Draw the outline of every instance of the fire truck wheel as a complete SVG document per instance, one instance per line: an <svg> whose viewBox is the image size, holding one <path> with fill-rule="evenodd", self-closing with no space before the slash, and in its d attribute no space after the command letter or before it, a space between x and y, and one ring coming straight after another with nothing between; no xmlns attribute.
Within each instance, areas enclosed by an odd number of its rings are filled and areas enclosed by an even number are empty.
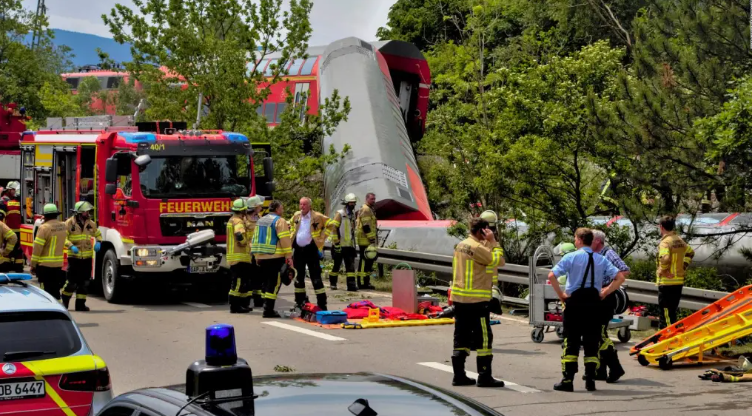
<svg viewBox="0 0 752 416"><path fill-rule="evenodd" d="M116 303L122 300L125 295L125 288L119 273L119 264L115 251L110 249L105 253L102 265L102 282L103 294L107 301L111 303Z"/></svg>

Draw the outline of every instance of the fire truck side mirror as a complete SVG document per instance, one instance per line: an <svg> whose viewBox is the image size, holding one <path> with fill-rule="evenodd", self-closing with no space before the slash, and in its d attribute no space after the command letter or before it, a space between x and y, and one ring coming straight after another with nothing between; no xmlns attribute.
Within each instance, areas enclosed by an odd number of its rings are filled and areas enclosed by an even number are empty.
<svg viewBox="0 0 752 416"><path fill-rule="evenodd" d="M151 159L150 155L141 155L137 157L136 157L134 161L135 164L139 167L144 167L151 163Z"/></svg>
<svg viewBox="0 0 752 416"><path fill-rule="evenodd" d="M105 185L105 194L110 195L115 195L117 190L117 185L114 183L109 183Z"/></svg>
<svg viewBox="0 0 752 416"><path fill-rule="evenodd" d="M106 160L105 171L105 182L112 183L117 181L118 165L118 161L115 157L111 157Z"/></svg>
<svg viewBox="0 0 752 416"><path fill-rule="evenodd" d="M274 177L273 174L273 161L271 157L265 157L263 160L264 171L267 179L267 181L272 182Z"/></svg>

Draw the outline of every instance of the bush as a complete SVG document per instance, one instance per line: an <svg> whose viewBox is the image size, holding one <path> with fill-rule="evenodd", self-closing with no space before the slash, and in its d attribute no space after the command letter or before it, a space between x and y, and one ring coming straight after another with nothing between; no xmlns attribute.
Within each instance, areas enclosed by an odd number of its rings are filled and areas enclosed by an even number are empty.
<svg viewBox="0 0 752 416"><path fill-rule="evenodd" d="M709 267L690 267L687 271L685 277L685 286L700 289L722 291L732 291L738 288L736 284L730 284L734 287L728 287L721 278L715 268ZM626 262L629 266L631 270L630 279L639 281L656 282L656 265L655 260L634 260L627 257Z"/></svg>

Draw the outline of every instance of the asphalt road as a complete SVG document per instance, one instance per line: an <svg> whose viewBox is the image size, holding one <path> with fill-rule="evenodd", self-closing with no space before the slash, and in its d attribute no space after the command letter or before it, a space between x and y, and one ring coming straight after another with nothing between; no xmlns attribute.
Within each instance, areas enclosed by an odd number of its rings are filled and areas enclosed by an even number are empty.
<svg viewBox="0 0 752 416"><path fill-rule="evenodd" d="M115 305L98 298L89 298L90 313L72 313L93 350L105 360L110 368L114 391L118 394L137 388L183 383L187 366L204 355L204 328L217 322L235 325L238 355L249 362L255 374L275 374L275 365L291 367L297 373L352 372L369 371L407 377L457 391L481 402L508 416L539 415L553 416L590 414L607 415L731 415L750 414L752 395L748 394L749 384L729 384L700 381L696 376L703 371L700 367L678 368L668 371L641 366L626 354L629 345L617 344L627 374L619 384L598 383L598 392L586 392L578 373L574 393L553 392L552 387L560 378L560 342L554 333L548 334L542 344L534 344L530 338L530 329L526 322L504 315L500 325L494 325L494 375L509 382L504 389L483 389L475 387L452 388L450 359L453 326L416 327L354 330L326 329L288 319L263 320L257 310L248 315L230 315L226 304L206 304L200 294L163 297L144 288L144 299L135 305ZM354 298L341 291L330 292L330 306L339 307L352 301L367 298L380 305L391 306L389 295L373 293ZM277 309L289 308L292 303L292 286L283 287ZM467 370L476 371L474 357L470 357Z"/></svg>

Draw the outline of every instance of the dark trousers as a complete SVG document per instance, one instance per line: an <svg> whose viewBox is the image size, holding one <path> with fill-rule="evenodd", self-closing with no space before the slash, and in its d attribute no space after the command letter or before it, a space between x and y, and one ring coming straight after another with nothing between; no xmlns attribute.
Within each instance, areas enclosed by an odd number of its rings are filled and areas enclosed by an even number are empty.
<svg viewBox="0 0 752 416"><path fill-rule="evenodd" d="M475 350L477 355L477 368L480 376L486 377L491 375L491 364L493 357L493 352L492 348L493 340L493 335L490 322L489 302L469 303L460 303L453 303L455 310L455 324L453 342L453 357L460 358L464 364L464 358L468 356L471 350Z"/></svg>
<svg viewBox="0 0 752 416"><path fill-rule="evenodd" d="M263 307L264 303L263 289L264 285L264 279L257 261L253 257L250 266L250 275L249 288L251 296L253 299L254 307L260 308Z"/></svg>
<svg viewBox="0 0 752 416"><path fill-rule="evenodd" d="M306 247L300 247L295 242L294 247L293 260L294 266L298 273L294 283L295 289L295 302L300 305L308 301L306 294L305 284L306 268L307 267L317 300L318 307L326 308L327 302L326 291L321 276L321 269L318 246L312 240Z"/></svg>
<svg viewBox="0 0 752 416"><path fill-rule="evenodd" d="M91 280L92 266L92 259L81 259L68 257L68 262L67 279L62 289L62 297L66 302L72 297L74 292L76 293L76 303L80 305L84 304L87 298L89 281Z"/></svg>
<svg viewBox="0 0 752 416"><path fill-rule="evenodd" d="M252 294L250 291L250 286L252 267L250 263L244 262L240 262L230 266L231 281L231 285L229 293L229 304L232 311L241 307L249 307L250 303L250 297Z"/></svg>
<svg viewBox="0 0 752 416"><path fill-rule="evenodd" d="M62 269L62 267L54 267L36 266L36 275L40 284L40 287L57 300L60 300L61 296L60 291L62 285L65 279L65 273Z"/></svg>
<svg viewBox="0 0 752 416"><path fill-rule="evenodd" d="M599 365L598 353L603 319L599 293L597 289L589 288L577 289L566 302L563 313L563 327L564 341L562 345L562 371L564 379L571 381L578 370L578 360L580 348L584 348L585 377L594 378Z"/></svg>
<svg viewBox="0 0 752 416"><path fill-rule="evenodd" d="M599 344L598 356L600 363L598 370L599 377L606 374L607 369L613 373L614 371L621 372L622 370L613 341L610 338L608 332L608 326L613 317L616 304L616 295L614 292L601 301L601 336Z"/></svg>
<svg viewBox="0 0 752 416"><path fill-rule="evenodd" d="M14 233L17 235L17 241L13 249L8 257L10 258L9 269L10 272L20 273L24 273L25 257L21 245L21 235L20 231Z"/></svg>
<svg viewBox="0 0 752 416"><path fill-rule="evenodd" d="M2 263L0 263L0 273L8 273L12 272L12 264L6 257L6 260Z"/></svg>
<svg viewBox="0 0 752 416"><path fill-rule="evenodd" d="M683 285L666 285L658 287L658 300L660 311L660 328L662 329L677 322L677 311L681 298Z"/></svg>
<svg viewBox="0 0 752 416"><path fill-rule="evenodd" d="M273 311L281 284L281 279L280 275L281 269L285 263L285 258L275 258L271 259L257 260L263 280L264 302L265 300L264 307L265 311Z"/></svg>
<svg viewBox="0 0 752 416"><path fill-rule="evenodd" d="M358 286L361 287L370 285L370 279L373 268L374 261L366 258L365 251L368 246L359 246L359 263L357 277L358 275Z"/></svg>
<svg viewBox="0 0 752 416"><path fill-rule="evenodd" d="M333 262L332 270L329 276L331 285L336 285L340 273L341 267L344 263L346 274L347 290L353 290L357 289L356 280L355 263L356 251L354 247L342 247L340 253L332 252Z"/></svg>

